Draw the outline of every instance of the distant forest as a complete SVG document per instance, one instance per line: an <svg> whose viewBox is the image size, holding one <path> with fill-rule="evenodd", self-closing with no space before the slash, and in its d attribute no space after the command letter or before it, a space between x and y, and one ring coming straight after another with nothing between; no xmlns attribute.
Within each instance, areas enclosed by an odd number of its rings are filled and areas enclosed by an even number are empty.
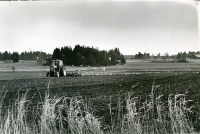
<svg viewBox="0 0 200 134"><path fill-rule="evenodd" d="M77 44L73 50L72 48L67 46L61 48L56 48L54 49L52 59L59 59L63 60L64 64L69 65L74 65L79 66L81 65L86 66L86 65L93 66L107 66L111 65L122 64L126 63L126 61L124 58L123 54L121 54L119 48L112 49L107 52L106 50L101 51L96 48L91 47L93 48L78 45Z"/></svg>
<svg viewBox="0 0 200 134"><path fill-rule="evenodd" d="M76 45L74 49L68 46L62 47L61 49L59 48L55 48L53 52L53 55L49 54L44 53L46 52L35 51L23 52L20 54L16 52L11 53L7 51L3 52L0 52L0 61L4 61L13 60L13 62L17 62L20 60L38 60L38 61L42 60L46 60L49 62L53 59L58 59L63 60L64 64L68 65L72 65L81 66L79 65L87 66L85 65L92 66L106 66L120 64L125 64L126 62L125 58L126 59L149 59L153 60L162 59L164 61L168 59L173 59L177 61L184 61L188 59L189 58L193 59L197 59L198 57L194 55L200 54L200 52L199 51L195 52L194 51L184 52L178 52L180 53L174 55L170 55L166 52L163 56L159 53L156 55L152 54L151 56L149 53L144 53L138 52L138 54L134 55L125 55L121 54L119 48L115 48L108 51L103 50L101 51L97 48L93 48L77 45Z"/></svg>
<svg viewBox="0 0 200 134"><path fill-rule="evenodd" d="M188 51L190 52L186 53L188 52L179 52L178 54L174 55L170 55L167 53L166 53L163 55L162 56L159 52L157 55L152 54L151 56L149 53L143 53L145 54L138 52L139 53L135 55L134 59L164 59L162 60L171 59L182 60L186 60L186 58L196 59L197 57L194 55L199 54L200 54L200 53L199 51L195 52Z"/></svg>
<svg viewBox="0 0 200 134"><path fill-rule="evenodd" d="M121 54L119 48L112 49L107 52L106 50L101 51L96 48L91 47L93 48L78 45L77 44L73 50L72 48L67 46L61 48L55 48L53 52L53 55L47 54L44 52L38 52L40 51L32 52L34 51L28 52L23 52L20 54L17 52L15 52L11 53L6 51L2 53L0 51L0 60L3 61L13 60L13 62L17 62L20 60L46 60L49 62L53 59L58 59L63 60L64 64L67 65L72 65L81 66L79 65L87 66L85 65L92 66L106 66L120 64L124 64L126 63L126 59L125 61L123 54Z"/></svg>
<svg viewBox="0 0 200 134"><path fill-rule="evenodd" d="M46 60L48 56L49 58L51 55L49 54L44 53L46 52L38 52L40 51L33 52L35 51L28 52L24 51L26 52L22 52L20 55L18 52L15 52L11 53L6 51L2 53L0 51L0 61L14 60L12 61L14 62L18 62L20 60Z"/></svg>

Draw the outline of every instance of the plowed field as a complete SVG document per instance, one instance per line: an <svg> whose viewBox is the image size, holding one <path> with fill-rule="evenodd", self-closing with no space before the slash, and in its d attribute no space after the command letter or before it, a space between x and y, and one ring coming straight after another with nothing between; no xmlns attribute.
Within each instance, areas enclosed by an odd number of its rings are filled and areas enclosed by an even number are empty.
<svg viewBox="0 0 200 134"><path fill-rule="evenodd" d="M0 88L2 93L6 93L6 97L4 101L4 107L11 105L16 99L20 95L28 91L28 99L32 101L31 105L34 105L41 101L44 97L46 91L48 90L51 96L61 96L65 95L70 97L75 96L81 96L84 98L90 99L93 108L96 109L96 115L103 117L107 123L108 122L109 110L108 104L111 103L113 108L116 106L119 97L123 98L126 93L132 91L134 95L139 97L141 102L145 100L148 96L152 89L152 85L156 86L155 94L163 94L163 99L167 98L169 94L179 94L186 93L186 98L191 100L190 105L195 105L200 102L200 74L195 72L195 73L145 73L139 74L119 75L109 75L87 76L77 76L59 77L61 78L54 77L48 78L41 74L45 72L27 72L23 73L17 72L15 74L7 72L3 72L5 73L1 73Z"/></svg>

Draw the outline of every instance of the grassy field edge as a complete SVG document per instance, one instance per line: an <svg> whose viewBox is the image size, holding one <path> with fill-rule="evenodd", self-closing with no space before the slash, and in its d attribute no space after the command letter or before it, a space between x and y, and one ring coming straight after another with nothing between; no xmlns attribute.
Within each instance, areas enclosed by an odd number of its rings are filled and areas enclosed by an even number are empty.
<svg viewBox="0 0 200 134"><path fill-rule="evenodd" d="M135 134L152 133L195 133L194 124L191 115L196 114L190 109L193 107L187 107L187 102L191 101L184 98L185 94L176 94L174 95L170 94L167 99L167 103L162 101L162 95L158 95L154 94L154 90L156 90L156 88L153 84L151 93L144 103L139 106L139 101L132 91L127 93L122 101L119 97L117 112L113 117L112 106L108 104L109 105L111 125L106 127L100 119L104 117L96 117L92 108L89 101L85 101L81 96L72 97L70 98L66 96L58 97L50 97L47 91L43 101L38 102L37 106L32 109L31 102L30 100L27 100L27 92L18 98L13 106L8 107L5 111L0 111L1 115L0 120L0 132L3 134L25 134L60 134L64 133L79 134L100 134L104 133L117 134L130 134L137 133ZM1 105L2 106L5 94L1 94Z"/></svg>

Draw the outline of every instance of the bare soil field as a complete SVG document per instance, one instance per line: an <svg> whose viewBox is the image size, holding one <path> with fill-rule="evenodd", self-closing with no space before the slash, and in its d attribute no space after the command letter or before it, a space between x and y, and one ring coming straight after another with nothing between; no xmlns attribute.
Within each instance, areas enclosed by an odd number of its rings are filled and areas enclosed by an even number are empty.
<svg viewBox="0 0 200 134"><path fill-rule="evenodd" d="M4 79L1 78L0 85L1 93L6 92L6 96L5 98L3 107L5 108L13 104L18 97L27 92L28 100L31 100L31 105L36 106L39 102L43 100L45 96L45 92L48 91L51 96L66 96L70 97L77 96L81 96L90 100L92 107L96 110L94 115L101 117L103 122L108 125L111 120L108 104L111 103L113 108L113 114L117 108L118 97L123 98L127 92L132 92L140 99L141 103L145 101L152 89L152 85L156 86L155 95L163 94L163 100L166 101L169 94L186 94L186 99L193 100L188 104L195 107L191 110L199 110L200 98L200 73L149 73L138 74L120 75L122 74L114 75L106 75L88 76L90 75L82 76L72 76L64 77L56 78L58 77L47 78L40 74L44 72L26 72L21 75L16 75L11 78L8 78L9 74L8 72L3 72L0 77L4 76Z"/></svg>
<svg viewBox="0 0 200 134"><path fill-rule="evenodd" d="M126 65L113 66L107 67L105 71L98 67L68 67L71 69L80 69L82 76L52 77L46 77L46 71L48 71L48 66L42 66L42 63L28 62L30 63L6 63L8 64L1 63L0 70L1 68L0 77L0 90L1 94L6 94L3 105L3 110L14 103L17 98L23 94L27 93L27 99L31 101L30 105L35 106L44 99L46 90L52 96L66 96L71 97L76 96L80 96L91 101L91 107L95 109L94 114L102 119L101 121L108 125L111 123L111 119L115 116L117 104L119 98L123 99L128 92L132 92L134 96L138 97L142 104L149 96L152 90L152 86L156 87L154 91L155 95L162 95L162 100L167 101L169 94L184 94L187 100L192 100L187 105L194 107L190 110L199 111L200 97L200 75L199 70L200 62L188 63L188 66L184 63L160 63L138 62L134 62L128 61ZM16 72L9 71L1 71L7 67L8 68L13 64L17 67L21 68L23 71L16 69ZM200 123L194 124L196 130L200 131ZM112 108L113 117L110 114L108 103L111 104ZM196 121L196 114L191 117ZM187 66L190 70L186 70ZM42 70L37 71L38 68Z"/></svg>

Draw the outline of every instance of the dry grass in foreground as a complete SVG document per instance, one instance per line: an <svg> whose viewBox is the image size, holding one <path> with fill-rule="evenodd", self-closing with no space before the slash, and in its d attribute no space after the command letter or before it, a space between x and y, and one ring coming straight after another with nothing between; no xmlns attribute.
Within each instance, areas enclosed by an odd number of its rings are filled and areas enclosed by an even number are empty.
<svg viewBox="0 0 200 134"><path fill-rule="evenodd" d="M147 100L139 106L139 100L135 97L133 93L127 93L125 101L125 107L122 107L122 104L119 100L118 104L117 117L111 119L112 125L104 127L104 123L101 122L101 118L95 116L93 111L91 107L88 102L83 101L82 97L75 97L71 98L67 97L49 97L48 92L43 102L39 103L36 107L31 106L31 101L27 100L27 94L23 95L16 100L14 105L9 107L5 111L1 109L0 112L0 133L3 134L67 134L65 133L74 134L101 134L105 133L116 134L141 134L150 133L154 134L191 133L195 133L192 120L190 118L191 112L192 114L191 108L187 108L187 101L184 96L184 94L172 95L168 95L168 102L161 102L162 95L158 96L155 96L153 91L154 87L152 87L152 91ZM2 108L4 95L1 95L1 104L0 108ZM110 113L111 112L112 108L110 108Z"/></svg>

